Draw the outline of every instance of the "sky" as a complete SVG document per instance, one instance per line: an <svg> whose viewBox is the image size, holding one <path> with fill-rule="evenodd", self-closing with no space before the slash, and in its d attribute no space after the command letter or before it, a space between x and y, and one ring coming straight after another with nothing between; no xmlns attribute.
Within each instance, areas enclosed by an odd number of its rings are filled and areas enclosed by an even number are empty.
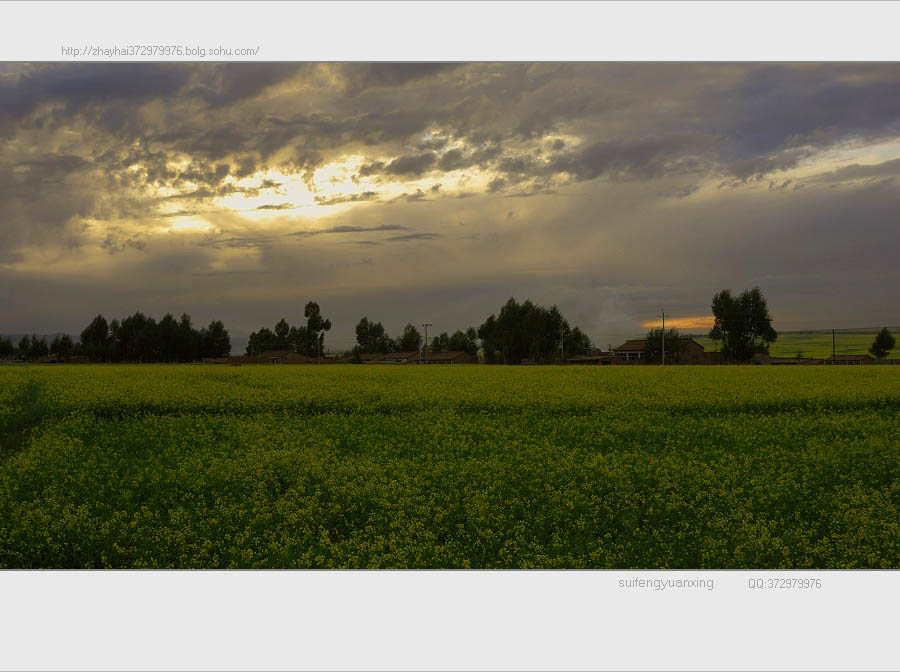
<svg viewBox="0 0 900 672"><path fill-rule="evenodd" d="M382 322L395 337L406 323L431 323L430 333L477 327L510 297L558 307L601 348L643 334L664 308L668 323L695 334L708 330L711 296L720 289L762 288L777 330L865 327L900 324L900 64L884 64L517 63L126 63L0 64L0 333L79 333L95 315L189 313L198 327L221 318L239 351L251 331L280 320L301 324L305 302L315 300L334 325L325 342L330 349L350 348L360 317Z"/></svg>

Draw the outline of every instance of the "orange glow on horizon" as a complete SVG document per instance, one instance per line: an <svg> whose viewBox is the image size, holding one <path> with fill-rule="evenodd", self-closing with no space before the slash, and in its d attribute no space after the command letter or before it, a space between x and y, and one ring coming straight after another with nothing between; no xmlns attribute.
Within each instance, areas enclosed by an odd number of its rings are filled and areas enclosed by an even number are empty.
<svg viewBox="0 0 900 672"><path fill-rule="evenodd" d="M666 319L666 328L691 329L711 329L714 323L714 316L710 315L704 316L674 317ZM642 328L660 328L662 325L662 320L654 320L640 323Z"/></svg>

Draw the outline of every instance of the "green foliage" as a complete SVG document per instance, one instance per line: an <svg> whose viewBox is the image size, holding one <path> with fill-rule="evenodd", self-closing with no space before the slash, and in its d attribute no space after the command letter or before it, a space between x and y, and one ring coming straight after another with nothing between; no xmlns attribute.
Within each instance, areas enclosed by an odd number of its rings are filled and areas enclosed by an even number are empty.
<svg viewBox="0 0 900 672"><path fill-rule="evenodd" d="M417 351L421 348L422 342L422 336L415 326L410 323L406 324L400 337L397 342L397 347L399 351L404 352Z"/></svg>
<svg viewBox="0 0 900 672"><path fill-rule="evenodd" d="M777 333L772 326L772 319L768 311L767 303L758 286L741 293L738 297L733 297L730 291L726 289L714 295L711 306L715 321L712 334L721 335L723 343L722 352L726 360L740 363L750 361L756 353L768 353L768 345L777 339Z"/></svg>
<svg viewBox="0 0 900 672"><path fill-rule="evenodd" d="M679 331L675 328L665 330L665 334L662 329L651 329L647 334L643 362L647 364L660 364L662 361L662 355L663 341L665 344L665 351L666 363L677 363L679 354L683 352L685 347L685 342L680 336Z"/></svg>
<svg viewBox="0 0 900 672"><path fill-rule="evenodd" d="M139 311L119 321L115 319L108 323L102 315L98 315L82 332L80 345L71 347L70 354L85 354L94 362L193 362L205 357L221 357L230 353L230 338L221 321L213 321L208 328L199 331L193 327L190 316L185 313L177 321L171 313L165 314L158 322ZM62 342L61 347L66 348L67 344Z"/></svg>
<svg viewBox="0 0 900 672"><path fill-rule="evenodd" d="M477 335L481 340L486 359L490 363L521 364L524 359L537 364L560 362L574 355L586 354L591 348L590 340L578 327L572 329L555 305L548 309L527 300L520 304L511 297L496 316L492 315L478 328ZM561 353L561 342L565 349Z"/></svg>
<svg viewBox="0 0 900 672"><path fill-rule="evenodd" d="M477 333L473 327L469 327L467 332L457 331L447 338L446 351L462 351L474 356L477 352L478 348L477 337Z"/></svg>
<svg viewBox="0 0 900 672"><path fill-rule="evenodd" d="M2 337L4 338L0 338L0 359L9 359L13 357L15 353L16 349L10 338Z"/></svg>
<svg viewBox="0 0 900 672"><path fill-rule="evenodd" d="M106 320L102 315L97 315L87 327L82 332L80 336L80 340L84 354L88 356L92 361L108 361L109 342L110 336L109 329L109 325Z"/></svg>
<svg viewBox="0 0 900 672"><path fill-rule="evenodd" d="M307 302L304 311L304 316L307 320L306 325L292 326L283 318L276 323L273 331L264 327L257 332L251 332L245 352L245 356L257 356L264 352L274 350L288 350L311 357L324 353L324 334L331 329L331 321L322 317L319 305L315 302Z"/></svg>
<svg viewBox="0 0 900 672"><path fill-rule="evenodd" d="M325 319L321 316L319 304L313 302L306 303L304 314L307 319L307 324L306 331L308 335L308 345L304 348L298 348L297 351L310 356L317 356L324 353L324 338L325 332L329 331L332 325L330 320Z"/></svg>
<svg viewBox="0 0 900 672"><path fill-rule="evenodd" d="M6 447L0 456L0 567L235 567L856 568L900 568L900 367L353 367L127 367L0 367L0 434Z"/></svg>
<svg viewBox="0 0 900 672"><path fill-rule="evenodd" d="M203 356L215 358L229 356L231 349L230 336L221 321L213 320L209 326L201 331L200 337L202 352Z"/></svg>
<svg viewBox="0 0 900 672"><path fill-rule="evenodd" d="M358 345L360 352L369 353L388 353L396 350L396 344L385 331L383 325L379 322L370 322L367 317L363 317L357 325L355 329Z"/></svg>
<svg viewBox="0 0 900 672"><path fill-rule="evenodd" d="M49 354L49 348L45 338L39 338L33 333L28 344L26 359L36 360Z"/></svg>
<svg viewBox="0 0 900 672"><path fill-rule="evenodd" d="M284 349L288 347L288 343L281 343L278 337L270 329L263 327L257 332L251 332L245 352L245 356L257 356L263 352L271 350Z"/></svg>
<svg viewBox="0 0 900 672"><path fill-rule="evenodd" d="M889 352L894 348L896 341L894 337L885 326L877 335L869 349L870 354L877 359L882 359L886 358Z"/></svg>

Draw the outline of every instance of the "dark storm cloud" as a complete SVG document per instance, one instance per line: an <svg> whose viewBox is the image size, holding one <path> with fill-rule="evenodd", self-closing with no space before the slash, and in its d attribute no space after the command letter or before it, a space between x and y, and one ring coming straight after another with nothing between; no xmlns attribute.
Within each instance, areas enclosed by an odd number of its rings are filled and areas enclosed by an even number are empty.
<svg viewBox="0 0 900 672"><path fill-rule="evenodd" d="M340 71L351 94L356 94L365 89L379 87L397 87L418 80L434 77L443 73L450 72L460 67L460 64L428 63L373 63L369 64L350 64L341 66Z"/></svg>
<svg viewBox="0 0 900 672"><path fill-rule="evenodd" d="M720 116L719 127L728 133L728 143L733 150L761 155L789 145L808 144L819 146L830 144L838 137L875 135L900 132L900 120L895 112L900 106L900 89L897 85L897 69L895 65L811 65L788 67L776 65L762 65L749 69L747 75L728 95L718 92L709 96L710 102L716 105Z"/></svg>
<svg viewBox="0 0 900 672"><path fill-rule="evenodd" d="M269 204L258 206L255 210L278 210L295 209L297 206L291 203L282 203L278 204Z"/></svg>
<svg viewBox="0 0 900 672"><path fill-rule="evenodd" d="M388 224L384 224L369 227L349 225L340 225L319 229L310 229L294 231L289 233L261 236L234 236L208 235L197 244L209 247L254 248L263 246L282 241L293 239L303 239L332 234L352 234L363 233L367 234L388 231L405 231L410 229L405 225Z"/></svg>
<svg viewBox="0 0 900 672"><path fill-rule="evenodd" d="M417 189L414 193L404 193L386 202L389 205L402 202L420 202L429 200L426 195L421 189Z"/></svg>
<svg viewBox="0 0 900 672"><path fill-rule="evenodd" d="M110 254L115 254L129 248L141 251L146 250L146 241L136 238L126 237L112 233L109 233L104 239L100 246Z"/></svg>
<svg viewBox="0 0 900 672"><path fill-rule="evenodd" d="M604 175L619 179L641 179L648 180L670 174L676 174L695 167L692 152L702 152L705 144L702 138L674 136L635 140L631 142L601 142L555 157L550 165L553 172L566 172L581 180L591 180Z"/></svg>
<svg viewBox="0 0 900 672"><path fill-rule="evenodd" d="M76 64L14 65L0 74L0 281L23 331L38 328L36 307L61 316L88 291L97 303L124 304L189 294L213 316L235 321L295 302L296 287L333 289L335 311L352 319L363 301L400 326L413 319L395 296L426 298L462 326L495 311L510 294L562 305L602 340L609 324L623 337L661 303L690 315L706 311L711 290L763 283L780 314L803 313L810 324L834 309L822 296L843 300L842 325L880 320L890 299L875 274L896 279L899 162L895 144L900 135L900 66L893 64L694 64L484 63L462 64ZM177 215L208 221L209 232L166 229ZM256 198L233 212L215 203L223 196ZM359 194L339 183L355 178ZM296 194L305 182L311 194Z"/></svg>
<svg viewBox="0 0 900 672"><path fill-rule="evenodd" d="M416 177L421 175L434 165L436 157L431 151L416 155L410 155L398 157L385 167L386 172L392 175L397 175L407 177Z"/></svg>
<svg viewBox="0 0 900 672"><path fill-rule="evenodd" d="M145 63L127 64L92 64L38 65L24 67L17 77L0 77L0 122L22 119L39 105L51 102L62 104L66 112L58 117L63 121L65 116L83 111L88 105L98 108L98 119L109 119L114 111L146 100L178 93L188 80L193 68L186 64L149 64ZM112 106L104 111L102 106Z"/></svg>
<svg viewBox="0 0 900 672"><path fill-rule="evenodd" d="M370 201L377 199L377 192L372 191L368 191L357 194L336 196L329 198L317 196L315 199L316 203L320 205L335 205L343 203Z"/></svg>
<svg viewBox="0 0 900 672"><path fill-rule="evenodd" d="M366 164L360 167L359 175L363 177L376 174L385 167L385 162L375 162L374 163Z"/></svg>
<svg viewBox="0 0 900 672"><path fill-rule="evenodd" d="M474 150L466 152L458 148L451 149L443 154L438 161L438 168L443 171L450 171L462 169L474 166L486 167L490 165L492 161L496 159L500 156L502 151L500 146L496 144L482 146L475 146Z"/></svg>
<svg viewBox="0 0 900 672"><path fill-rule="evenodd" d="M433 240L439 238L441 234L425 232L421 232L389 237L387 240L392 241L402 241L425 240Z"/></svg>
<svg viewBox="0 0 900 672"><path fill-rule="evenodd" d="M296 64L284 63L278 64L245 62L247 63L219 63L200 72L199 82L187 90L187 95L198 95L211 105L220 106L227 105L242 99L254 97L268 87L293 77L298 74L309 70L311 66L307 64Z"/></svg>
<svg viewBox="0 0 900 672"><path fill-rule="evenodd" d="M408 227L402 225L388 224L379 225L368 227L345 225L334 226L323 229L300 231L295 232L290 235L301 236L309 236L326 234L345 233L366 233L380 231L389 231L408 230Z"/></svg>

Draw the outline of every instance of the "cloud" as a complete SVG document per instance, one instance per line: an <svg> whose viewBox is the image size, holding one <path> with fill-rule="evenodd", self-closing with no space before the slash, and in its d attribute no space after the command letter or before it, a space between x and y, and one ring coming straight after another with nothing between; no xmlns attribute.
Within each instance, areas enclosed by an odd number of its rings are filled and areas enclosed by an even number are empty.
<svg viewBox="0 0 900 672"><path fill-rule="evenodd" d="M392 241L429 240L434 240L440 238L440 234L434 233L421 232L389 237L387 240Z"/></svg>
<svg viewBox="0 0 900 672"><path fill-rule="evenodd" d="M339 225L323 229L296 231L287 235L306 237L326 234L347 233L366 233L380 231L386 231L409 230L406 226L391 224L384 224L376 226L369 227L346 225Z"/></svg>
<svg viewBox="0 0 900 672"><path fill-rule="evenodd" d="M437 156L432 152L426 152L418 155L408 155L399 157L393 160L385 167L385 171L389 174L398 176L415 177L421 175L434 165Z"/></svg>
<svg viewBox="0 0 900 672"><path fill-rule="evenodd" d="M110 254L115 254L130 248L140 251L144 251L148 248L145 240L129 237L125 237L111 232L107 234L99 246Z"/></svg>
<svg viewBox="0 0 900 672"><path fill-rule="evenodd" d="M344 203L369 201L376 200L378 195L377 192L371 191L367 191L357 194L343 195L331 197L328 198L319 196L315 197L315 201L320 205L334 205Z"/></svg>
<svg viewBox="0 0 900 672"><path fill-rule="evenodd" d="M282 203L278 204L267 204L258 206L255 210L278 210L295 209L297 206L291 203Z"/></svg>
<svg viewBox="0 0 900 672"><path fill-rule="evenodd" d="M821 183L836 183L868 180L888 179L900 176L900 159L895 159L875 164L852 164L808 178L806 182Z"/></svg>
<svg viewBox="0 0 900 672"><path fill-rule="evenodd" d="M900 68L897 64L509 63L417 64L64 63L11 65L0 74L0 289L10 324L22 331L82 328L82 313L159 307L254 328L296 304L298 286L313 297L327 296L334 314L352 325L364 307L401 326L439 304L451 330L487 316L512 294L559 305L601 342L641 334L641 323L661 305L679 315L705 315L711 291L762 284L779 321L800 326L878 322L892 309L883 278L895 279L900 162ZM169 228L176 217L202 218L210 230ZM40 325L57 317L75 324Z"/></svg>

